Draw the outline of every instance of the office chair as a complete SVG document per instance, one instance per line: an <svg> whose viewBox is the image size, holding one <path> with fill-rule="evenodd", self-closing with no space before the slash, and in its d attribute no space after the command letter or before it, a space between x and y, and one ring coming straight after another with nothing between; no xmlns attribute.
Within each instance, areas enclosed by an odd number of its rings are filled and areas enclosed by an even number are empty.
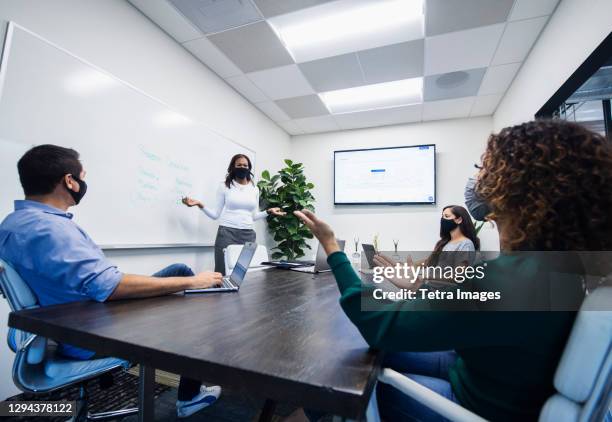
<svg viewBox="0 0 612 422"><path fill-rule="evenodd" d="M554 377L554 385L557 392L546 401L540 413L539 422L601 422L608 412L609 401L612 396L612 287L599 287L586 297L577 316ZM458 422L471 422L486 421L481 417L397 372L390 369L383 369L377 381L389 384L450 420ZM380 422L375 392L374 390L365 416L368 422Z"/></svg>
<svg viewBox="0 0 612 422"><path fill-rule="evenodd" d="M92 414L87 411L87 403L88 397L85 382L117 368L128 369L129 365L127 361L112 357L106 358L87 360L70 359L56 353L56 344L40 336L11 328L8 333L8 345L15 354L12 372L15 385L21 390L28 393L45 393L53 391L78 383L80 387L77 403L77 415L70 420L76 421L116 419L137 413L139 408L128 409ZM38 300L32 291L15 270L7 263L0 259L0 292L7 300L12 311L39 308Z"/></svg>
<svg viewBox="0 0 612 422"><path fill-rule="evenodd" d="M230 275L242 250L243 245L228 245L223 251L225 264L225 274ZM265 262L269 260L267 248L263 245L258 245L248 270L246 271L254 271L269 268L266 266L262 266L260 262Z"/></svg>

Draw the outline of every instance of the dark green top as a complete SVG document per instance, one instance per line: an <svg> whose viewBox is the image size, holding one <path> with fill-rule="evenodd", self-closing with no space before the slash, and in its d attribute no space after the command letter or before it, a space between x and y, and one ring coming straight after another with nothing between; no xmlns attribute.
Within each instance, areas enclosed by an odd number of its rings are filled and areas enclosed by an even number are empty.
<svg viewBox="0 0 612 422"><path fill-rule="evenodd" d="M456 311L449 311L447 303L444 310L436 310L440 301L416 300L383 303L376 300L378 308L374 311L362 311L363 300L370 298L374 286L362 283L343 251L330 254L328 259L341 293L340 304L349 318L357 327L370 346L385 351L440 351L454 349L459 357L448 373L455 396L463 406L490 420L536 420L546 399L554 393L553 384L554 372L575 318L575 311L522 311L492 311L491 304L475 301ZM524 257L503 256L488 263L484 282L490 292L505 288L510 296L522 296L522 302L551 300L551 282L538 282L545 276L536 262ZM583 297L581 283L571 286L571 309L577 309ZM512 289L507 289L510 280Z"/></svg>

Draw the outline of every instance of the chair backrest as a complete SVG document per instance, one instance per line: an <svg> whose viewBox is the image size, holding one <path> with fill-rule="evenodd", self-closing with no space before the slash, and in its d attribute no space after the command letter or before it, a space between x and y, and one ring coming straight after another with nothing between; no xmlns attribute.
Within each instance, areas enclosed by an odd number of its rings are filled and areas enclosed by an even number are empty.
<svg viewBox="0 0 612 422"><path fill-rule="evenodd" d="M547 401L540 415L540 421L560 420L560 415L564 415L562 420L589 420L594 416L604 416L608 404L604 402L609 399L612 389L612 287L599 287L587 296L578 314L555 374L554 385L558 393Z"/></svg>
<svg viewBox="0 0 612 422"><path fill-rule="evenodd" d="M40 306L34 293L21 277L10 264L0 259L0 287L4 296L7 300L12 311L37 308ZM46 349L46 339L42 338L38 338L28 347L27 362L31 364L40 363L44 357ZM9 347L16 353L24 342L25 343L32 334L14 328L10 328L8 333L7 340Z"/></svg>
<svg viewBox="0 0 612 422"><path fill-rule="evenodd" d="M229 275L233 269L242 249L243 245L228 245L224 250L225 267L226 275ZM263 245L258 245L252 260L249 268L261 267L261 263L269 260L267 248Z"/></svg>
<svg viewBox="0 0 612 422"><path fill-rule="evenodd" d="M18 311L24 309L29 309L39 307L38 300L32 291L10 264L0 259L0 285L12 311Z"/></svg>

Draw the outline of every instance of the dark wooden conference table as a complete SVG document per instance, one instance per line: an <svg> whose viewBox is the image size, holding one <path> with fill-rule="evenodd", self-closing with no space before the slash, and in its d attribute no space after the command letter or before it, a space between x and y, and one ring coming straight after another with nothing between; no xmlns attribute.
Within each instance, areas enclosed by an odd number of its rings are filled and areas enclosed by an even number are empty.
<svg viewBox="0 0 612 422"><path fill-rule="evenodd" d="M100 354L122 358L140 364L140 420L153 421L154 368L200 379L268 399L268 404L274 401L286 402L348 418L359 419L363 416L379 370L381 356L368 348L358 331L345 315L339 304L339 292L331 273L311 274L277 269L249 272L238 293L178 294L147 299L125 300L105 303L79 302L10 313L9 326L95 351Z"/></svg>

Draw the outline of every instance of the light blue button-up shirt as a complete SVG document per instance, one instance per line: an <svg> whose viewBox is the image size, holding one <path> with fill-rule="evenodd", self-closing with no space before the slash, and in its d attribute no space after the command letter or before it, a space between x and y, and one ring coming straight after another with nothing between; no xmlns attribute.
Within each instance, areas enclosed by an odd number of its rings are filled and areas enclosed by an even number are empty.
<svg viewBox="0 0 612 422"><path fill-rule="evenodd" d="M0 225L0 258L11 264L36 295L41 306L93 299L102 302L110 296L117 286L123 275L117 268L107 260L102 251L93 241L72 219L72 214L36 201L26 200L16 200L14 204L15 211L8 215ZM65 353L75 357L86 358L92 356L92 352L66 345L62 345Z"/></svg>

